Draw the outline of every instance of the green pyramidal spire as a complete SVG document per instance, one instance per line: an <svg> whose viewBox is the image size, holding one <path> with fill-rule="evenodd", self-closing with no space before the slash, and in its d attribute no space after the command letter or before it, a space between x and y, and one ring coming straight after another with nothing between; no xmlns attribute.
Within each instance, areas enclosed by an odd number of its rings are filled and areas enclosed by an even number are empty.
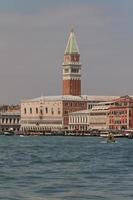
<svg viewBox="0 0 133 200"><path fill-rule="evenodd" d="M67 54L71 54L69 55L74 54L80 54L79 51L78 46L76 40L75 33L74 35L74 30L72 29L70 33L67 45L65 51L65 56Z"/></svg>

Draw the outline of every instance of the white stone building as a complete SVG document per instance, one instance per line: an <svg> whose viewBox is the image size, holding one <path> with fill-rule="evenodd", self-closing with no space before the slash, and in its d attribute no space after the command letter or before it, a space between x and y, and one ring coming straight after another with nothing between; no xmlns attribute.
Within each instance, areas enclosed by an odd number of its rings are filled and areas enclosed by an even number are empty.
<svg viewBox="0 0 133 200"><path fill-rule="evenodd" d="M72 131L87 131L91 128L89 127L90 125L90 110L84 110L75 112L69 114L69 130Z"/></svg>
<svg viewBox="0 0 133 200"><path fill-rule="evenodd" d="M68 114L76 111L83 110L87 108L87 101L85 100L80 96L68 96L64 95L66 96L49 96L32 99L27 100L23 100L21 103L21 130L24 131L54 131L61 130L65 128L68 128Z"/></svg>
<svg viewBox="0 0 133 200"><path fill-rule="evenodd" d="M94 129L102 130L110 128L109 127L109 121L108 115L109 109L111 104L113 104L113 100L112 102L103 102L98 104L90 109L80 111L72 113L69 114L69 129L72 131L88 131Z"/></svg>
<svg viewBox="0 0 133 200"><path fill-rule="evenodd" d="M90 112L90 124L89 124L91 129L105 130L108 129L109 125L108 120L108 110L110 106L111 105L101 105L93 107L91 111Z"/></svg>
<svg viewBox="0 0 133 200"><path fill-rule="evenodd" d="M20 129L20 110L9 110L5 112L1 112L0 115L0 129L1 133L3 131L8 131L12 129L14 131L19 131Z"/></svg>

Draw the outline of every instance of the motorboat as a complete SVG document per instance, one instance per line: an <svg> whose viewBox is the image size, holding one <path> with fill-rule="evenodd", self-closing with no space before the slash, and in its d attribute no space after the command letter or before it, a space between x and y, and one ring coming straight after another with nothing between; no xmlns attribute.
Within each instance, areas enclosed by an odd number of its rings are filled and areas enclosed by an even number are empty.
<svg viewBox="0 0 133 200"><path fill-rule="evenodd" d="M13 136L14 134L14 132L10 131L6 131L2 133L6 136Z"/></svg>
<svg viewBox="0 0 133 200"><path fill-rule="evenodd" d="M116 141L116 140L113 134L111 133L109 133L107 137L107 143L115 143Z"/></svg>
<svg viewBox="0 0 133 200"><path fill-rule="evenodd" d="M11 128L8 130L3 132L4 135L7 136L13 136L15 134L13 128Z"/></svg>

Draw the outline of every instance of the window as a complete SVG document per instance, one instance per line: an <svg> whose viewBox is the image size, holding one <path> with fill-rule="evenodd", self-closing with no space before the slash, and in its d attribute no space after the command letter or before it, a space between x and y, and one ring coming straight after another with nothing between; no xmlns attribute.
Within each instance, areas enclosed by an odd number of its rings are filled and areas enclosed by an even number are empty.
<svg viewBox="0 0 133 200"><path fill-rule="evenodd" d="M73 124L74 122L74 116L73 118Z"/></svg>
<svg viewBox="0 0 133 200"><path fill-rule="evenodd" d="M67 114L68 114L68 110L65 110L64 113Z"/></svg>
<svg viewBox="0 0 133 200"><path fill-rule="evenodd" d="M87 116L86 118L86 124L87 122Z"/></svg>
<svg viewBox="0 0 133 200"><path fill-rule="evenodd" d="M47 114L48 112L48 108L46 106L45 110Z"/></svg>
<svg viewBox="0 0 133 200"><path fill-rule="evenodd" d="M19 124L19 118L17 118L17 124Z"/></svg>
<svg viewBox="0 0 133 200"><path fill-rule="evenodd" d="M38 108L36 108L36 114L38 114Z"/></svg>
<svg viewBox="0 0 133 200"><path fill-rule="evenodd" d="M58 108L58 113L60 116L61 111L60 113L60 108Z"/></svg>
<svg viewBox="0 0 133 200"><path fill-rule="evenodd" d="M30 114L32 114L32 108L30 108Z"/></svg>
<svg viewBox="0 0 133 200"><path fill-rule="evenodd" d="M89 104L88 109L91 109L92 107L92 105L90 105Z"/></svg>
<svg viewBox="0 0 133 200"><path fill-rule="evenodd" d="M78 73L79 71L79 69L72 68L71 71L73 73Z"/></svg>
<svg viewBox="0 0 133 200"><path fill-rule="evenodd" d="M27 110L26 112L26 108L24 108L24 114L26 114Z"/></svg>
<svg viewBox="0 0 133 200"><path fill-rule="evenodd" d="M53 116L54 112L53 108L51 108L51 109L51 113Z"/></svg>
<svg viewBox="0 0 133 200"><path fill-rule="evenodd" d="M69 69L64 69L64 73L68 73L69 71Z"/></svg>
<svg viewBox="0 0 133 200"><path fill-rule="evenodd" d="M131 118L132 112L131 114L131 110L129 110L129 115Z"/></svg>

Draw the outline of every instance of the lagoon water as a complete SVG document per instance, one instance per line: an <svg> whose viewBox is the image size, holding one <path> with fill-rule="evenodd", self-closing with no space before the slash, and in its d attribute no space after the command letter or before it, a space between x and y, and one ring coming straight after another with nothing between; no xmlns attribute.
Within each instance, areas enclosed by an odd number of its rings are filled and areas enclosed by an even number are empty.
<svg viewBox="0 0 133 200"><path fill-rule="evenodd" d="M107 144L103 138L94 137L61 137L57 136L47 137L35 137L4 136L0 136L0 199L3 200L90 200L133 200L133 140L126 139L118 139L116 144Z"/></svg>

